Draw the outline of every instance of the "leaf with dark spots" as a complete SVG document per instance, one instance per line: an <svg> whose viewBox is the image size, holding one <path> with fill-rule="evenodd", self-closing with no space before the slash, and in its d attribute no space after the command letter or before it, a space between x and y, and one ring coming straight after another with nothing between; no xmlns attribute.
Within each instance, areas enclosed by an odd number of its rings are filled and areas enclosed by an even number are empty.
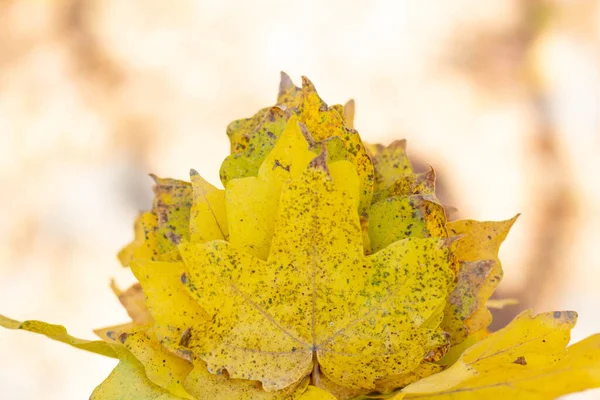
<svg viewBox="0 0 600 400"><path fill-rule="evenodd" d="M368 217L369 222L368 226L371 248L374 252L398 240L409 237L425 238L430 237L446 237L446 218L443 207L433 199L427 196L413 195L414 196L393 197L382 200L372 205Z"/></svg>
<svg viewBox="0 0 600 400"><path fill-rule="evenodd" d="M490 274L494 267L495 261L489 260L480 260L482 261L466 262L460 263L457 279L456 286L450 295L448 303L446 307L444 318L442 325L447 332L451 333L451 340L453 344L458 344L463 342L470 334L474 333L465 325L465 321L477 310L484 305L479 304L480 299L479 292L486 283Z"/></svg>
<svg viewBox="0 0 600 400"><path fill-rule="evenodd" d="M387 189L403 177L413 174L413 170L410 162L406 154L406 140L396 140L386 147L380 144L370 144L366 145L373 163L374 171L374 191L375 197L378 197L378 193Z"/></svg>
<svg viewBox="0 0 600 400"><path fill-rule="evenodd" d="M244 150L231 154L223 161L220 172L221 181L225 187L230 180L252 176L256 176L261 165L267 155L273 148L279 137L283 131L291 114L278 107L272 107L264 113L263 117L259 125L253 131L246 134L246 146Z"/></svg>
<svg viewBox="0 0 600 400"><path fill-rule="evenodd" d="M518 215L509 220L494 222L482 222L471 220L452 221L448 225L448 233L452 235L461 236L455 255L458 260L467 262L483 260L493 260L494 264L485 281L478 292L478 302L479 306L465 322L470 332L475 332L488 326L491 321L491 314L485 304L503 277L503 272L498 255L499 248L518 216Z"/></svg>
<svg viewBox="0 0 600 400"><path fill-rule="evenodd" d="M430 319L445 305L448 282L452 280L449 249L444 239L405 239L371 256L364 256L361 230L357 210L356 195L351 196L328 175L322 161L316 161L305 172L284 184L270 252L266 262L240 250L229 243L218 241L202 245L182 244L180 250L190 274L186 287L211 318L204 336L192 336L189 345L193 353L202 355L210 371L227 370L232 378L260 380L267 391L280 390L318 370L338 384L349 387L375 388L377 380L387 376L408 373L417 368L426 356L447 345L447 338L438 328L441 318ZM358 180L354 180L354 193L358 192Z"/></svg>

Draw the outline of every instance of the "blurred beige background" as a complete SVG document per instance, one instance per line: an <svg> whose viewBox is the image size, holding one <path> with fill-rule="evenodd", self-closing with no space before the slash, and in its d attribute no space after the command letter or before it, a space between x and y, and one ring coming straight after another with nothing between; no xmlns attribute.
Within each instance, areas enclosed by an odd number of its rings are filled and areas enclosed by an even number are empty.
<svg viewBox="0 0 600 400"><path fill-rule="evenodd" d="M600 219L600 5L594 0L551 1L515 0L233 2L228 1L0 0L0 267L0 312L17 319L38 319L63 324L75 335L92 339L91 329L128 320L108 286L112 276L124 287L133 280L129 272L120 268L114 254L131 238L134 215L151 204L149 172L184 179L191 167L216 184L220 160L228 153L225 125L275 101L280 69L287 71L298 83L302 74L312 78L323 98L331 104L357 99L356 125L365 140L387 142L395 138L408 138L410 155L418 166L434 165L445 200L459 209L457 216L496 221L523 213L501 251L506 275L499 295L520 298L521 304L497 314L496 328L523 308L579 310L580 321L573 335L576 340L600 330L600 260L598 238ZM0 399L85 399L116 363L31 334L0 330ZM599 391L570 398L598 399Z"/></svg>

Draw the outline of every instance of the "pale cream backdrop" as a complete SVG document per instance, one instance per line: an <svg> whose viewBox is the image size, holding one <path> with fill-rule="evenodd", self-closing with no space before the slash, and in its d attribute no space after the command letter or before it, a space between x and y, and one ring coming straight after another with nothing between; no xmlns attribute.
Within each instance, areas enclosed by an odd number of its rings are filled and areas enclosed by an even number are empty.
<svg viewBox="0 0 600 400"><path fill-rule="evenodd" d="M355 98L357 106L356 126L367 141L387 143L396 138L407 138L409 153L421 169L429 163L436 168L444 200L458 209L456 216L495 221L522 214L501 251L506 275L499 294L518 298L522 304L497 314L496 328L524 307L537 310L574 309L581 313L574 339L600 331L600 259L597 240L600 223L600 184L599 75L600 8L596 1L443 0L397 1L193 1L123 0L0 1L0 313L19 319L37 319L64 324L73 335L93 339L91 329L128 320L108 286L111 276L123 287L134 280L128 271L119 266L114 254L131 238L134 215L151 204L151 182L146 173L186 179L192 167L216 185L220 162L229 150L224 128L231 120L252 115L260 107L274 103L280 70L287 71L297 83L304 74L312 79L324 99L332 104ZM116 362L26 333L0 330L0 399L85 399L109 373ZM572 398L595 399L600 393L590 392Z"/></svg>

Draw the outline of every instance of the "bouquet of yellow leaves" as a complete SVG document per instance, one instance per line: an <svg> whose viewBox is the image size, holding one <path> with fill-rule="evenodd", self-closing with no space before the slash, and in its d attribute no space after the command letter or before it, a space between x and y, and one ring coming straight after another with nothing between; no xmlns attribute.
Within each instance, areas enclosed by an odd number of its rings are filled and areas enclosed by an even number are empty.
<svg viewBox="0 0 600 400"><path fill-rule="evenodd" d="M600 334L567 347L577 314L566 310L533 315L527 310L495 334L487 331L492 318L486 304L503 276L498 250L516 218L497 222L449 221L443 206L435 197L435 172L414 173L406 154L404 140L386 146L364 144L353 126L354 104L328 106L318 95L312 83L304 77L301 88L295 86L287 75L283 74L276 105L227 126L232 152L223 162L220 173L225 190L213 186L192 170L189 182L156 177L154 208L140 215L135 224L135 239L118 254L122 265L130 267L139 282L124 292L113 288L133 320L129 323L97 330L98 342L72 338L63 327L36 321L19 322L0 316L0 326L40 333L78 348L120 359L117 368L93 392L91 400L152 399L438 399L548 399L600 385Z"/></svg>

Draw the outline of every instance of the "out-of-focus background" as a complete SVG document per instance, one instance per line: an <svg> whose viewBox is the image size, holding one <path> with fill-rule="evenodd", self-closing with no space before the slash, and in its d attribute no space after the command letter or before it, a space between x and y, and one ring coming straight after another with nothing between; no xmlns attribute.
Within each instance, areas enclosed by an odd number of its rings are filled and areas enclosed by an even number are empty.
<svg viewBox="0 0 600 400"><path fill-rule="evenodd" d="M134 279L118 265L115 254L132 236L132 223L137 211L151 206L151 182L146 173L185 179L191 167L216 184L220 162L229 150L224 128L231 120L252 115L259 107L274 104L280 70L286 70L298 83L302 74L311 78L324 99L332 105L354 98L357 104L356 126L366 141L386 143L396 138L408 138L409 153L418 166L434 165L445 201L458 209L456 217L495 221L522 214L501 251L506 275L498 294L522 301L496 315L496 329L525 307L542 310L575 309L581 313L574 340L600 330L600 260L598 238L600 223L600 6L595 0L480 0L243 2L228 1L90 0L0 0L0 287L0 313L19 319L37 319L64 324L73 335L93 339L91 329L129 320L107 285L112 276L124 287ZM106 377L116 363L31 334L0 330L0 399L83 399ZM571 398L598 399L598 391Z"/></svg>

